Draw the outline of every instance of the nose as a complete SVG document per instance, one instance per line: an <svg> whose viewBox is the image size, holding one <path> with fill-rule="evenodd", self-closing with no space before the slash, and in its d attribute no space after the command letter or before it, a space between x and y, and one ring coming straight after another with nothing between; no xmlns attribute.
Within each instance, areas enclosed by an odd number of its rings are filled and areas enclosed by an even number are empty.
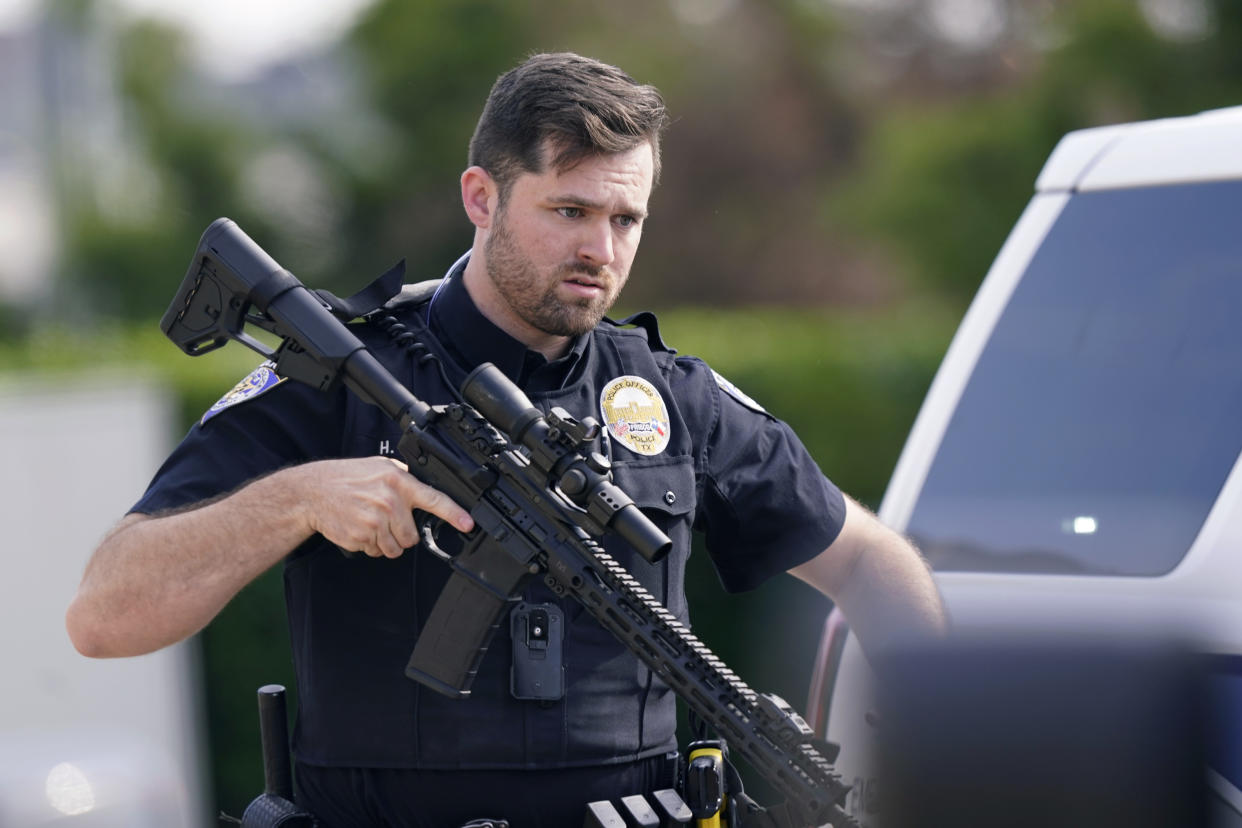
<svg viewBox="0 0 1242 828"><path fill-rule="evenodd" d="M602 267L611 264L615 257L611 224L607 221L590 222L585 229L579 244L577 253L579 260L596 267Z"/></svg>

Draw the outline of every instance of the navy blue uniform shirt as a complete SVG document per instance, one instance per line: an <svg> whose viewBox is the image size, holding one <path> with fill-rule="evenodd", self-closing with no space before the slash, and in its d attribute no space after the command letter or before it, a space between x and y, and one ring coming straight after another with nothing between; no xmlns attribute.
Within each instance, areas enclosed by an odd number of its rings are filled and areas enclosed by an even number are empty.
<svg viewBox="0 0 1242 828"><path fill-rule="evenodd" d="M409 680L402 673L419 630L447 577L447 566L416 548L396 560L347 556L316 534L285 558L285 589L299 693L295 753L300 762L329 767L454 769L561 768L634 761L675 750L675 705L670 689L569 599L558 599L537 583L523 600L560 603L566 618L566 697L555 702L516 700L510 691L511 643L503 622L466 702L446 699ZM700 531L725 589L744 591L815 556L836 538L844 518L844 500L787 426L750 402L699 359L677 355L660 343L653 316L643 314L632 327L606 321L575 341L565 357L549 362L492 325L475 307L461 281L461 262L429 302L394 307L390 313L434 348L451 384L484 360L497 364L545 412L555 405L605 423L615 480L674 541L674 553L655 565L610 541L605 546L675 615L688 624L683 582L692 529ZM171 455L133 511L150 514L220 495L281 467L318 459L395 453L399 436L395 423L342 388L324 393L280 378L261 367L208 413ZM388 369L430 405L453 398L434 363L419 359L372 322L353 325L356 333Z"/></svg>

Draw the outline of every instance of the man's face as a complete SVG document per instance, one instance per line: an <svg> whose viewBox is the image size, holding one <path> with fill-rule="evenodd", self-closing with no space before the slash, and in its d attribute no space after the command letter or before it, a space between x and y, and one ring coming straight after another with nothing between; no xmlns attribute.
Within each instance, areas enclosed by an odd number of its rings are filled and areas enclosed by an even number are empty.
<svg viewBox="0 0 1242 828"><path fill-rule="evenodd" d="M617 154L589 157L568 170L547 169L540 174L522 173L512 182L508 197L497 209L485 243L486 271L511 323L535 335L576 336L592 329L612 306L625 282L638 247L652 184L653 170L651 147L645 143L635 149Z"/></svg>

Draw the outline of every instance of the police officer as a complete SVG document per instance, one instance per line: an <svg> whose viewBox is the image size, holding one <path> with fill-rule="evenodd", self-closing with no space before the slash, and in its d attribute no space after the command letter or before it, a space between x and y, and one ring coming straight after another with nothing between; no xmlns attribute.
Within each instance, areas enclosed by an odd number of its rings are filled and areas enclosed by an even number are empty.
<svg viewBox="0 0 1242 828"><path fill-rule="evenodd" d="M280 378L264 364L209 410L157 473L149 490L96 549L66 618L74 646L90 657L136 656L178 641L201 630L244 585L282 560L300 704L294 746L300 800L330 826L457 825L474 816L504 816L518 826L581 824L585 802L667 786L671 780L675 722L673 693L579 608L534 585L488 650L468 701L449 700L405 678L402 667L449 571L437 557L407 551L420 542L411 511L425 510L464 532L473 527L467 511L411 476L394 454L398 436L394 423L344 390L326 394ZM497 79L473 137L460 195L475 232L471 249L435 288L392 303L353 327L386 367L429 404L447 402L464 374L485 360L496 364L545 411L555 404L606 424L600 446L613 460L616 480L675 542L675 551L657 565L613 549L646 587L685 622L683 578L692 527L701 531L725 588L745 591L786 570L821 590L843 609L870 653L908 635L940 634L945 622L938 595L920 554L825 478L790 429L696 359L666 349L650 314L621 325L603 318L626 282L647 216L648 198L659 173L659 138L667 116L658 92L610 66L572 54L537 55ZM552 681L526 680L532 618L554 643Z"/></svg>

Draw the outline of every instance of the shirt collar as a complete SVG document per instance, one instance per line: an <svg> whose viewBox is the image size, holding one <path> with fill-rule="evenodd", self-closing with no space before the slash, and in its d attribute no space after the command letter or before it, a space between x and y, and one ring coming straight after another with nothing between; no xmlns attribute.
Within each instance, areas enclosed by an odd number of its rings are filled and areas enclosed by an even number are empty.
<svg viewBox="0 0 1242 828"><path fill-rule="evenodd" d="M539 352L529 349L495 325L478 309L465 287L463 276L469 253L456 261L429 302L428 319L429 327L467 372L485 362L491 362L521 387L531 390L551 390L561 387L584 352L590 337L586 334L577 337L566 355L549 363Z"/></svg>

